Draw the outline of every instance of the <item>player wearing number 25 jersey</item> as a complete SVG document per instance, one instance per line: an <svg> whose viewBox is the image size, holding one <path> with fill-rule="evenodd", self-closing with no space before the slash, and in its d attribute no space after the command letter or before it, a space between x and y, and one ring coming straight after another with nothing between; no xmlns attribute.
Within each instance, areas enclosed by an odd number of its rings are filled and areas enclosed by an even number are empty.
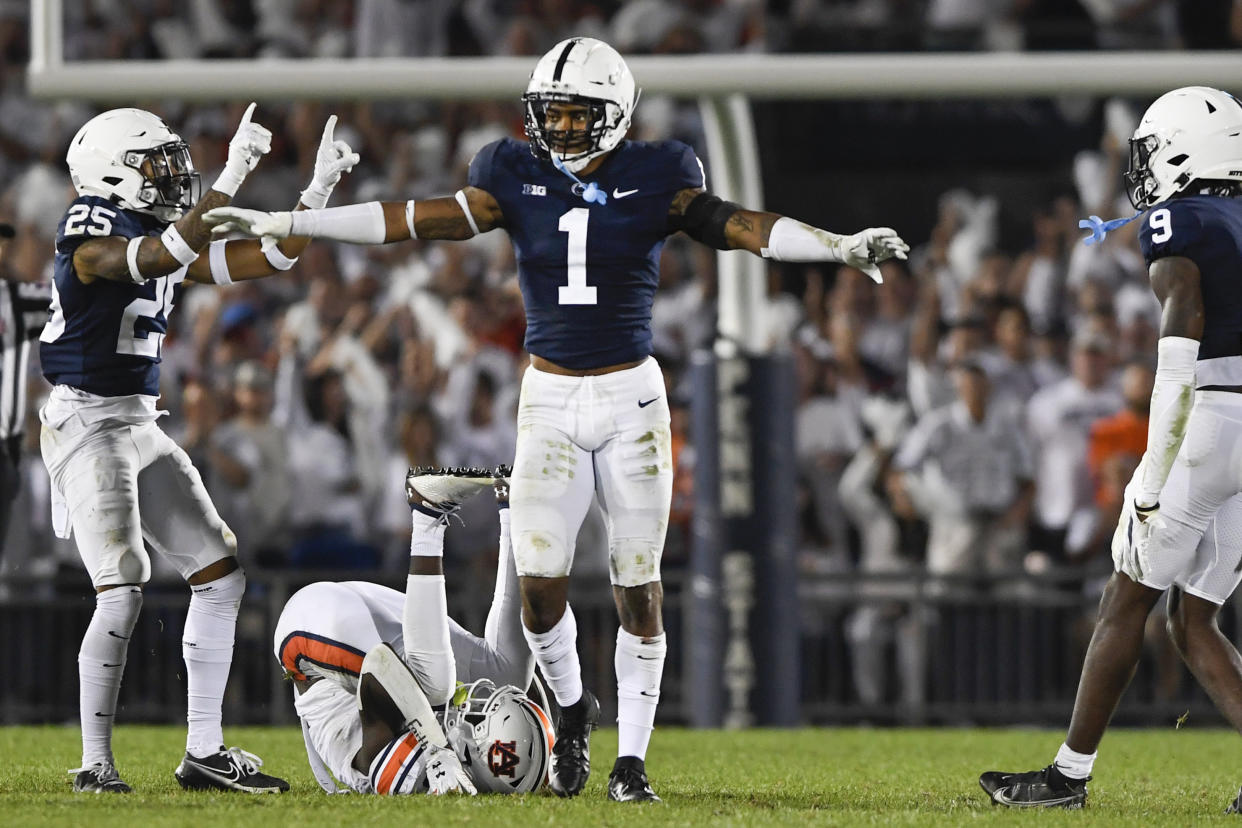
<svg viewBox="0 0 1242 828"><path fill-rule="evenodd" d="M164 555L190 583L192 594L183 635L189 723L186 752L174 775L183 788L268 792L288 790L287 782L259 771L261 761L243 750L223 747L221 702L231 663L236 617L246 581L236 559L236 538L220 518L187 455L156 426L161 346L172 310L187 282L226 284L286 270L308 240L291 240L265 253L255 241L213 242L201 216L209 208L228 204L249 171L270 148L270 132L251 121L252 103L230 145L225 169L197 205L197 180L188 147L157 115L138 109L114 109L89 120L72 140L66 159L77 194L57 228L52 315L41 336L41 364L54 389L42 411L41 449L53 486L53 521L58 535L73 536L96 590L96 607L79 652L82 766L74 771L74 791L123 793L131 790L116 771L111 745L112 726L130 636L142 604L142 587L151 574L147 546ZM301 195L304 206L323 206L337 179L358 159L344 143L332 141L333 118L325 129L311 186Z"/></svg>
<svg viewBox="0 0 1242 828"><path fill-rule="evenodd" d="M1163 308L1146 452L1125 493L1125 503L1111 544L1115 568L1104 595L1082 674L1069 731L1052 765L1029 773L986 772L979 781L996 804L1082 807L1099 743L1141 654L1146 618L1157 600L1169 590L1169 632L1184 660L1229 722L1242 732L1242 658L1218 629L1216 615L1242 579L1242 274L1242 102L1226 92L1205 87L1185 87L1160 96L1145 113L1131 141L1131 165L1126 179L1132 203L1143 212L1139 239L1153 289ZM1241 793L1229 810L1242 807Z"/></svg>
<svg viewBox="0 0 1242 828"><path fill-rule="evenodd" d="M720 250L739 249L778 260L846 262L879 277L875 263L909 249L893 230L878 227L843 237L772 213L750 211L707 193L702 167L690 148L677 142L649 143L625 141L637 97L634 79L621 55L600 40L576 36L557 45L537 62L524 95L526 142L504 139L482 149L471 163L468 186L450 197L419 201L369 204L300 213L261 213L233 208L216 209L206 218L222 227L275 238L302 235L359 243L383 243L411 239L462 239L503 227L514 245L528 323L526 344L533 360L522 381L511 493L514 552L523 595L523 624L530 646L562 710L549 778L551 788L563 797L579 794L589 775L589 735L599 716L598 702L582 685L576 645L576 625L566 599L575 539L593 497L606 515L612 586L621 621L617 645L619 751L608 788L609 798L625 801L657 800L646 779L644 761L656 709L666 647L661 617L660 561L671 500L672 467L668 407L661 370L653 359L650 325L661 248L667 236L679 230Z"/></svg>

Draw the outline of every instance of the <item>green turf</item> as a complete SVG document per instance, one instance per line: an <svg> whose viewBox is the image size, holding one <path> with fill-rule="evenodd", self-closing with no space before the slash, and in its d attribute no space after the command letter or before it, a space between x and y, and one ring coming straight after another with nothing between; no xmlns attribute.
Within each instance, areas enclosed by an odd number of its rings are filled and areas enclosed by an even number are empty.
<svg viewBox="0 0 1242 828"><path fill-rule="evenodd" d="M1023 730L880 730L814 729L732 732L659 729L649 759L649 772L665 803L660 806L621 805L605 801L604 784L615 746L615 731L600 730L593 742L596 769L582 797L562 801L550 795L463 798L327 796L319 792L306 763L300 732L295 729L230 729L225 736L266 759L266 769L289 778L294 790L281 796L187 793L178 789L171 772L181 753L184 731L178 727L119 727L114 741L120 771L136 792L128 796L72 795L66 770L76 764L79 743L76 728L50 727L0 727L0 825L175 826L249 826L486 825L721 825L884 824L914 825L1003 824L1184 824L1217 820L1242 781L1242 740L1230 733L1206 730L1115 731L1108 736L1092 787L1092 802L1083 813L1011 812L991 807L975 783L984 769L1026 770L1047 764L1059 744L1061 733Z"/></svg>

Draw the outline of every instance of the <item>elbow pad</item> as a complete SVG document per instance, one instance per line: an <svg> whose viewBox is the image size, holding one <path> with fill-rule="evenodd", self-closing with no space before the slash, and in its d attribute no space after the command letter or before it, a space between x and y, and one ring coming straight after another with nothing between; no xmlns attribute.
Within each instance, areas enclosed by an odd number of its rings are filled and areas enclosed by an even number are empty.
<svg viewBox="0 0 1242 828"><path fill-rule="evenodd" d="M725 238L725 226L733 214L743 209L741 205L724 200L707 192L702 192L693 199L687 207L683 215L675 217L671 224L672 232L683 231L692 238L718 250L727 250L731 249Z"/></svg>

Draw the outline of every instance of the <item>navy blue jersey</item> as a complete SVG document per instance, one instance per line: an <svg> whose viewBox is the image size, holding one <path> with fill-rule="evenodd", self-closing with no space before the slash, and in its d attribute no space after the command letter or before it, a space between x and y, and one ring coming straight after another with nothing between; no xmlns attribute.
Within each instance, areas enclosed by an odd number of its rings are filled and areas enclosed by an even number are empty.
<svg viewBox="0 0 1242 828"><path fill-rule="evenodd" d="M515 250L527 321L526 350L567 368L582 370L640 360L652 353L651 310L659 278L659 255L670 228L668 214L674 195L682 189L704 187L703 169L693 151L681 142L622 142L587 180L607 192L607 204L589 203L581 198L582 188L550 163L533 158L526 143L507 138L485 146L470 163L469 184L490 193L499 204Z"/></svg>
<svg viewBox="0 0 1242 828"><path fill-rule="evenodd" d="M1203 360L1242 356L1242 199L1205 195L1194 195L1158 203L1143 217L1140 238L1142 252L1148 264L1165 257L1178 256L1194 261L1200 272L1200 284L1204 309L1204 327L1198 358Z"/></svg>
<svg viewBox="0 0 1242 828"><path fill-rule="evenodd" d="M53 297L50 318L41 336L40 359L44 375L52 384L62 384L105 397L138 394L158 396L162 340L167 331L168 317L180 294L185 268L141 284L98 279L83 285L74 270L73 255L80 244L93 238L112 236L123 238L157 235L168 225L151 216L126 210L101 197L85 196L75 199L58 225L55 246Z"/></svg>

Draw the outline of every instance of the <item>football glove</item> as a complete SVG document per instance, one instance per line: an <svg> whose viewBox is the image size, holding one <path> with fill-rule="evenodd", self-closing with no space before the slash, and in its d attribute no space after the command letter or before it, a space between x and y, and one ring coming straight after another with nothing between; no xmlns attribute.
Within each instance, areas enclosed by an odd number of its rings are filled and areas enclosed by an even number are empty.
<svg viewBox="0 0 1242 828"><path fill-rule="evenodd" d="M1165 525L1159 514L1158 504L1151 507L1139 507L1128 490L1112 543L1112 554L1115 570L1140 584L1145 574L1151 572L1150 551L1153 532L1163 529Z"/></svg>
<svg viewBox="0 0 1242 828"><path fill-rule="evenodd" d="M202 217L205 224L212 228L213 234L221 235L236 232L262 239L262 248L265 250L290 235L292 220L291 213L286 211L270 212L234 207L218 207L208 211Z"/></svg>
<svg viewBox="0 0 1242 828"><path fill-rule="evenodd" d="M458 757L452 748L429 744L425 768L430 794L437 795L454 792L470 795L475 795L477 791L469 776L462 766Z"/></svg>
<svg viewBox="0 0 1242 828"><path fill-rule="evenodd" d="M232 198L248 173L255 168L260 158L271 150L271 131L251 120L257 104L252 102L245 111L236 133L230 141L225 166L212 188Z"/></svg>
<svg viewBox="0 0 1242 828"><path fill-rule="evenodd" d="M312 180L306 190L302 192L300 202L308 208L319 209L325 207L330 194L345 172L349 172L360 161L360 157L344 140L335 140L333 135L337 119L337 115L331 115L325 125L317 153Z"/></svg>
<svg viewBox="0 0 1242 828"><path fill-rule="evenodd" d="M842 263L862 271L878 284L883 283L877 264L890 258L907 259L909 245L891 228L869 228L841 239Z"/></svg>

